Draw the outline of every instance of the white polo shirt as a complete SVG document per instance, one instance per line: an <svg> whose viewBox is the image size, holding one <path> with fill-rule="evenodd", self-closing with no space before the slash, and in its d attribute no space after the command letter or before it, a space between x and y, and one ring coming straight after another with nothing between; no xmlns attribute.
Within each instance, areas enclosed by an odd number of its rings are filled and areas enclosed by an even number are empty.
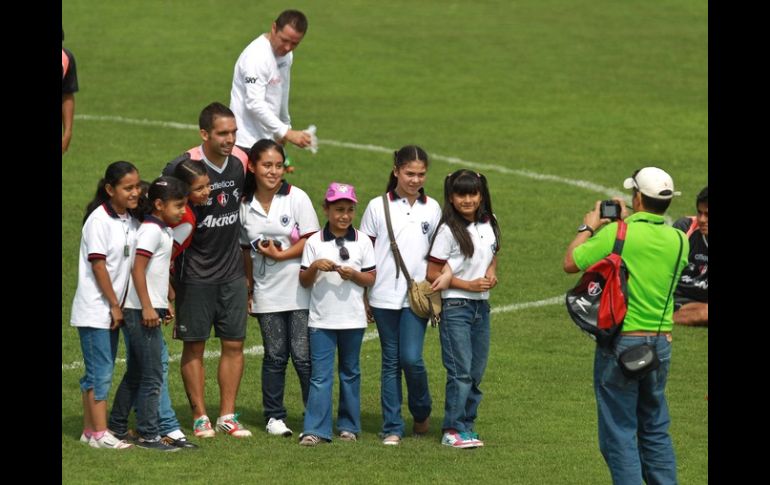
<svg viewBox="0 0 770 485"><path fill-rule="evenodd" d="M318 270L311 292L309 318L309 327L341 330L367 327L367 319L363 300L364 288L350 280L343 280L336 271L326 272ZM317 259L329 259L342 266L348 266L360 272L370 272L375 270L375 258L370 238L351 227L344 238L344 244L349 254L349 260L343 261L340 256L340 250L335 241L335 236L328 230L328 223L323 230L315 233L308 239L303 251L301 267L304 271Z"/></svg>
<svg viewBox="0 0 770 485"><path fill-rule="evenodd" d="M391 190L388 194L390 215L394 234L400 251L411 277L417 281L425 280L427 265L427 254L431 239L441 217L441 209L437 201L423 193L411 207L406 198L400 198ZM369 290L368 297L371 306L386 309L401 309L409 306L406 280L399 269L399 278L396 278L396 264L391 248L386 222L382 197L380 196L370 201L362 217L360 231L375 238L374 251L377 268L377 276L374 286Z"/></svg>
<svg viewBox="0 0 770 485"><path fill-rule="evenodd" d="M236 145L250 148L256 141L265 138L275 140L282 138L291 127L291 121L288 110L290 79L290 71L293 60L293 51L282 57L276 57L265 33L254 40L243 50L235 64L231 89L230 108L235 115L236 123L239 129L236 135Z"/></svg>
<svg viewBox="0 0 770 485"><path fill-rule="evenodd" d="M92 268L91 261L102 259L106 261L106 267L115 294L121 303L127 290L136 244L136 236L138 221L128 214L118 215L109 203L105 202L91 213L83 226L79 252L78 283L72 306L71 325L77 327L89 327L109 329L111 322L110 305L97 284Z"/></svg>
<svg viewBox="0 0 770 485"><path fill-rule="evenodd" d="M472 258L468 259L461 253L459 245L448 226L444 224L440 226L429 256L430 261L443 265L448 262L453 272L453 276L463 280L470 281L484 276L495 255L496 247L496 238L490 222L475 222L467 224L467 229L473 242L474 250ZM490 291L478 292L472 292L451 288L442 291L442 298L462 298L476 300L488 300Z"/></svg>
<svg viewBox="0 0 770 485"><path fill-rule="evenodd" d="M250 252L252 261L254 288L252 299L252 311L256 313L271 313L303 309L309 309L310 291L299 284L300 258L278 261L267 258L253 250L251 243L257 239L280 240L282 249L286 250L292 246L291 235L296 226L295 234L306 238L319 230L319 222L310 198L303 190L284 181L278 191L274 196L268 214L255 198L240 205L240 218L241 222L240 243L242 248L252 248Z"/></svg>
<svg viewBox="0 0 770 485"><path fill-rule="evenodd" d="M141 255L150 258L146 267L145 275L147 288L153 308L168 309L169 272L173 243L173 230L161 220L149 215L145 219L139 228L137 234L136 255ZM124 307L141 310L142 306L132 277L130 283L129 290Z"/></svg>

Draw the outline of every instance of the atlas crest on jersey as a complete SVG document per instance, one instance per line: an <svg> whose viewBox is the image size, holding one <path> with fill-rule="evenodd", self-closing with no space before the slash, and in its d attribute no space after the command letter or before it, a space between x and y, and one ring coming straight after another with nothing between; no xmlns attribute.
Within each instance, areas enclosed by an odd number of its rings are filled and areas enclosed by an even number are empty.
<svg viewBox="0 0 770 485"><path fill-rule="evenodd" d="M226 207L229 200L230 196L230 195L224 192L222 192L216 196L217 201L221 207Z"/></svg>
<svg viewBox="0 0 770 485"><path fill-rule="evenodd" d="M280 220L280 224L285 227L289 224L290 220L290 217L287 215L282 215L279 220Z"/></svg>
<svg viewBox="0 0 770 485"><path fill-rule="evenodd" d="M425 221L424 220L421 224L422 233L425 234L427 234L430 228L430 226L429 222Z"/></svg>

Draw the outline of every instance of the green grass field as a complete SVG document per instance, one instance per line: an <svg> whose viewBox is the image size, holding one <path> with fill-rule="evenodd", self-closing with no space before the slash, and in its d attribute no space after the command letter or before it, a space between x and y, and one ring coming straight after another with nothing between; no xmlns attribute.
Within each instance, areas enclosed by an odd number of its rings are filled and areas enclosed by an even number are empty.
<svg viewBox="0 0 770 485"><path fill-rule="evenodd" d="M592 380L592 343L573 326L562 304L552 302L577 280L561 270L563 252L592 203L622 190L622 180L642 165L657 164L670 172L683 196L674 201L668 214L673 218L693 213L696 193L708 183L708 2L691 0L624 2L603 0L345 1L250 2L245 0L123 1L66 0L62 5L65 45L76 55L80 88L76 96L76 123L70 150L62 159L62 477L64 483L143 482L196 483L424 483L442 481L500 482L524 484L609 484L609 474L598 449ZM68 324L77 278L77 256L83 210L106 166L117 159L133 161L144 179L154 179L166 162L200 141L197 129L165 126L159 121L195 125L201 108L215 99L228 105L233 63L246 44L264 30L283 8L303 9L310 21L309 33L295 53L290 110L295 128L316 123L321 144L318 154L289 148L298 168L288 179L320 202L330 180L353 183L365 202L384 190L393 156L364 145L393 149L416 142L433 155L426 190L440 201L443 176L461 166L479 167L490 179L493 202L503 233L498 273L501 283L492 293L492 347L477 427L487 446L470 452L439 446L445 379L436 329L428 330L425 353L434 403L433 426L427 439L407 439L396 449L379 444L379 341L366 341L361 354L363 435L357 444L339 442L311 449L264 434L260 390L261 356L248 355L238 403L242 420L256 435L243 441L221 436L201 443L201 450L164 456L137 449L121 452L93 450L78 442L82 424L78 361L82 361L77 334ZM708 329L675 328L673 363L668 388L674 443L681 484L708 483ZM189 434L192 423L179 372L180 345L165 328L172 356L170 386L176 414ZM301 402L296 377L290 367L287 377L288 425L301 432ZM216 358L207 360L207 405L214 415L217 409ZM262 345L256 321L250 318L246 348ZM113 393L126 366L117 364ZM542 306L515 306L546 300Z"/></svg>

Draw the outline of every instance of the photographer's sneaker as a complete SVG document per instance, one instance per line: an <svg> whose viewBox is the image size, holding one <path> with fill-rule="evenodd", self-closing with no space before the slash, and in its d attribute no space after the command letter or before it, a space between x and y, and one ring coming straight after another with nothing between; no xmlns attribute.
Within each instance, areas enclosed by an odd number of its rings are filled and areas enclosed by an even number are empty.
<svg viewBox="0 0 770 485"><path fill-rule="evenodd" d="M478 446L470 437L467 433L460 433L455 430L447 430L442 437L441 444L455 448L474 448Z"/></svg>
<svg viewBox="0 0 770 485"><path fill-rule="evenodd" d="M270 418L266 426L266 430L269 434L277 436L289 437L293 434L291 429L288 428L282 419Z"/></svg>
<svg viewBox="0 0 770 485"><path fill-rule="evenodd" d="M212 427L210 420L205 414L194 421L193 430L195 436L199 438L211 438L215 436L215 432Z"/></svg>
<svg viewBox="0 0 770 485"><path fill-rule="evenodd" d="M234 437L243 438L252 436L252 432L248 430L238 421L239 413L229 415L221 416L217 419L217 423L216 427L217 431L224 432Z"/></svg>

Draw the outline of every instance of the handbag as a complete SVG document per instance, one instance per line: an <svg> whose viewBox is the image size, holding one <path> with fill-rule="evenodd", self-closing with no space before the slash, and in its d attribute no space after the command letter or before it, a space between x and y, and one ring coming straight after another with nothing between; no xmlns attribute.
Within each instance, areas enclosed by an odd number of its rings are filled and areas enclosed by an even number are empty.
<svg viewBox="0 0 770 485"><path fill-rule="evenodd" d="M441 304L441 295L440 291L433 291L429 282L425 280L418 282L412 279L408 272L396 242L392 227L387 194L382 195L387 229L390 240L390 246L396 263L396 278L399 278L399 270L403 273L407 281L407 294L410 307L413 312L420 318L430 318L431 326L435 326L440 322Z"/></svg>
<svg viewBox="0 0 770 485"><path fill-rule="evenodd" d="M648 343L642 343L628 348L618 355L618 364L625 377L629 379L642 379L649 373L659 368L660 363L655 346ZM674 284L677 278L677 270L683 247L682 236L678 230L680 244L679 250L674 267L674 276L668 291L668 295L657 331L656 337L660 336L660 331L665 313L670 300Z"/></svg>

